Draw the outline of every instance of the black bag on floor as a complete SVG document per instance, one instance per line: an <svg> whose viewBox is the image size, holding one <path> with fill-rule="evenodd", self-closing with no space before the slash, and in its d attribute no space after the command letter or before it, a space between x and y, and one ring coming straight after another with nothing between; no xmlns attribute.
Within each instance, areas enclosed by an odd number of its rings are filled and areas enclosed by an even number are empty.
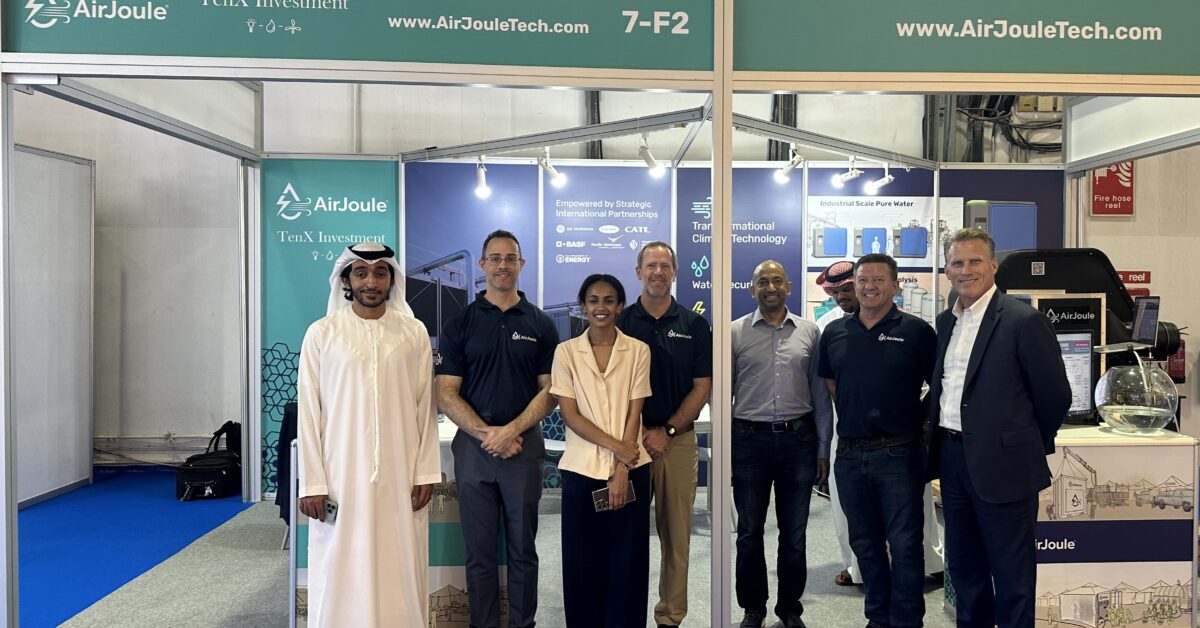
<svg viewBox="0 0 1200 628"><path fill-rule="evenodd" d="M228 421L214 433L204 453L191 456L177 468L176 481L176 498L182 501L223 498L240 493L241 485L240 447L241 439L241 424L232 421ZM225 449L220 449L220 437L225 436Z"/></svg>

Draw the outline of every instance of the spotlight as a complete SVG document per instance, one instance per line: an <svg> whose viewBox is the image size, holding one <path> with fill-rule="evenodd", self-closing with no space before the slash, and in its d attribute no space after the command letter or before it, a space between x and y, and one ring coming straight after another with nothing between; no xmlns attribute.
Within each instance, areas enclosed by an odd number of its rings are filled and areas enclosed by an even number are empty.
<svg viewBox="0 0 1200 628"><path fill-rule="evenodd" d="M490 197L492 192L491 188L487 185L486 178L486 168L484 165L484 156L480 155L477 162L476 177L477 184L474 191L475 195L480 199L486 199Z"/></svg>
<svg viewBox="0 0 1200 628"><path fill-rule="evenodd" d="M831 183L835 188L840 189L844 187L845 183L862 175L862 171L854 167L854 157L851 158L849 168L846 172L833 175L831 179Z"/></svg>
<svg viewBox="0 0 1200 628"><path fill-rule="evenodd" d="M642 142L638 152L640 157L647 165L649 174L655 178L660 178L666 173L666 168L654 158L648 146L648 134L642 134Z"/></svg>
<svg viewBox="0 0 1200 628"><path fill-rule="evenodd" d="M550 183L556 188L562 188L567 182L567 177L556 170L549 160L549 148L546 147L544 156L538 160L539 165L546 173L550 179Z"/></svg>
<svg viewBox="0 0 1200 628"><path fill-rule="evenodd" d="M791 159L785 166L774 173L774 178L777 183L781 185L785 184L789 181L791 173L803 163L804 159L797 151L794 144L790 148Z"/></svg>
<svg viewBox="0 0 1200 628"><path fill-rule="evenodd" d="M864 184L864 191L869 195L876 195L880 189L894 181L894 176L890 174L889 167L886 163L885 166L885 175L881 178Z"/></svg>

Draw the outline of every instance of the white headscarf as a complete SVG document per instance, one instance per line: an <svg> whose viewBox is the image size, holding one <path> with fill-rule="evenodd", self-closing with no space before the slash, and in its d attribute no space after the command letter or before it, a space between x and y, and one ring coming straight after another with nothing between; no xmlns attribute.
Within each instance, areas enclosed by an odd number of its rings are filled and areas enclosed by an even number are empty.
<svg viewBox="0 0 1200 628"><path fill-rule="evenodd" d="M379 243L367 242L347 247L335 263L330 279L330 293L327 309L327 315L351 305L351 301L345 298L345 288L342 283L341 273L355 261L360 260L372 265L381 261L388 264L394 269L393 284L389 292L387 303L389 309L394 309L413 317L412 311L405 299L405 278L391 248Z"/></svg>

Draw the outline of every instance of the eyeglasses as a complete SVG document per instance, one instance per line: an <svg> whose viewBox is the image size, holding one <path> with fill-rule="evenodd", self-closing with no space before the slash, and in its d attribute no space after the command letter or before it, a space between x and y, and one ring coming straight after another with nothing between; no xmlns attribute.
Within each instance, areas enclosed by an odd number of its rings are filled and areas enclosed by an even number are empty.
<svg viewBox="0 0 1200 628"><path fill-rule="evenodd" d="M498 265L503 262L509 265L515 265L519 262L523 261L523 259L516 255L501 256L495 254L484 257L485 261L493 265Z"/></svg>

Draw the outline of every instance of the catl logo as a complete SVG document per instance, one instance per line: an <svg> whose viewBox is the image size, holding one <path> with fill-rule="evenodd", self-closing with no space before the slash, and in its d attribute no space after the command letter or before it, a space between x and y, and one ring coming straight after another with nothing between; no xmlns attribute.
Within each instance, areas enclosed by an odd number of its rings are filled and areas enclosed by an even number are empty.
<svg viewBox="0 0 1200 628"><path fill-rule="evenodd" d="M275 203L278 208L277 215L286 220L295 220L301 216L309 216L316 212L347 212L380 213L388 211L388 202L372 197L367 200L351 199L346 196L339 198L331 196L318 196L315 200L311 197L301 197L297 192L291 182L288 182Z"/></svg>
<svg viewBox="0 0 1200 628"><path fill-rule="evenodd" d="M100 2L93 0L27 0L25 6L28 11L26 22L43 29L52 27L60 22L69 23L75 18L149 21L164 21L167 17L167 6L148 1L142 4L121 4L114 0L107 2Z"/></svg>

